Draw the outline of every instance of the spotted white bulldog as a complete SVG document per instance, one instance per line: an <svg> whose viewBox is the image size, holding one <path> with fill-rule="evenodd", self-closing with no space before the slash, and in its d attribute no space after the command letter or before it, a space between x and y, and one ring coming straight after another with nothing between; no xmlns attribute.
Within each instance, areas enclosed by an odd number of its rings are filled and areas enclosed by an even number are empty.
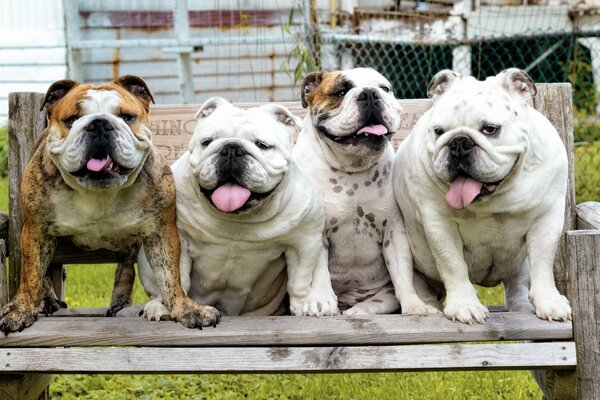
<svg viewBox="0 0 600 400"><path fill-rule="evenodd" d="M338 298L339 306L345 315L391 313L398 310L400 301L402 313L419 314L438 312L436 308L424 303L417 294L413 285L412 258L405 232L404 223L391 186L393 151L390 138L399 127L401 108L387 79L373 69L359 68L345 71L317 72L308 75L302 85L302 106L309 109L293 152L294 158L311 177L323 196L325 205L329 268L333 288Z"/></svg>
<svg viewBox="0 0 600 400"><path fill-rule="evenodd" d="M525 71L509 69L482 82L447 70L438 73L432 81L428 93L434 104L418 121L409 137L401 144L394 165L394 190L404 216L416 268L433 286L445 286L446 298L444 312L448 318L466 323L478 322L483 323L488 316L488 309L480 303L472 283L492 287L501 282L505 285L506 301L509 310L535 311L539 318L551 320L571 320L571 310L568 300L557 291L553 275L553 263L562 232L567 184L567 159L564 146L552 124L526 102L537 93L535 85Z"/></svg>

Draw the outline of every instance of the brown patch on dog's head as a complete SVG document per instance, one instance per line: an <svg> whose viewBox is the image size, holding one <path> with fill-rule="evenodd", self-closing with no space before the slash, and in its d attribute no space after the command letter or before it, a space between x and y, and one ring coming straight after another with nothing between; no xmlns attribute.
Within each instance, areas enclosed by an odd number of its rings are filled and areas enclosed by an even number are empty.
<svg viewBox="0 0 600 400"><path fill-rule="evenodd" d="M348 91L354 87L353 83L344 77L342 71L335 71L331 72L315 72L308 75L305 79L302 85L302 91L301 95L303 108L308 107L313 115L324 112L330 111L339 107L342 102L345 95Z"/></svg>
<svg viewBox="0 0 600 400"><path fill-rule="evenodd" d="M83 103L89 98L89 91L116 91L122 100L114 114L124 119L131 118L134 122L129 125L134 133L138 132L141 124L147 124L150 102L154 102L153 96L145 82L139 77L129 75L118 78L111 83L94 86L90 84L83 84L70 80L60 80L50 86L42 102L42 108L47 108L47 126L51 129L53 138L66 138L74 121L84 115Z"/></svg>

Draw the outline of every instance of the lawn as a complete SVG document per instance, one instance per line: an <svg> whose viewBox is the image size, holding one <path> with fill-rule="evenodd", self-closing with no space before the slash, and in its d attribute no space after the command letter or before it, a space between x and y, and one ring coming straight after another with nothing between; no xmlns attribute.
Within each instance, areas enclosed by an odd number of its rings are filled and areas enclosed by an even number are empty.
<svg viewBox="0 0 600 400"><path fill-rule="evenodd" d="M486 372L400 373L377 373L301 374L287 375L277 374L199 375L60 375L51 386L52 399L93 399L112 400L134 399L139 400L162 399L363 399L474 399L497 400L541 399L542 395L528 371L492 371ZM69 265L67 271L66 302L72 307L106 307L109 303L115 265ZM502 291L497 289L480 289L480 296L485 304L498 304L502 302ZM6 178L0 178L0 211L8 210L8 184ZM141 302L145 300L145 295L137 279L134 291L134 301Z"/></svg>

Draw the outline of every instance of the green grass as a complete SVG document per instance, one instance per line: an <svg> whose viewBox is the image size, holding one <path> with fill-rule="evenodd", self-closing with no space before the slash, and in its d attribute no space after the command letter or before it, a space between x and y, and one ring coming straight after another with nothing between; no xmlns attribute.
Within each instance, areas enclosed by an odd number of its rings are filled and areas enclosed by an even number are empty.
<svg viewBox="0 0 600 400"><path fill-rule="evenodd" d="M156 399L367 399L427 400L469 399L502 400L541 399L542 395L528 371L490 371L491 372L389 373L296 374L292 375L275 374L197 375L59 375L51 386L51 398L56 399L148 400ZM67 271L66 300L70 307L105 307L109 304L115 265L69 265ZM479 288L480 299L486 304L502 304L502 288ZM0 178L0 211L8 210L8 186L6 178ZM137 279L134 289L134 302L143 302L146 297Z"/></svg>

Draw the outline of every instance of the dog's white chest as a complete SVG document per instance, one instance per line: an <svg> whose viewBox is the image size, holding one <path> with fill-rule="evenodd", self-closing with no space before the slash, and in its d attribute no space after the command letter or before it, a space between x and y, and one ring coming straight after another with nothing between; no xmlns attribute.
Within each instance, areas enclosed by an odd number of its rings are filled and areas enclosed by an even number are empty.
<svg viewBox="0 0 600 400"><path fill-rule="evenodd" d="M50 201L54 204L55 217L51 229L53 234L57 236L69 236L78 245L86 248L95 249L102 248L115 249L122 248L125 244L123 240L144 234L144 224L152 224L152 218L144 218L144 212L139 202L135 200L140 194L134 194L122 196L106 197L98 194L88 195L75 194L71 191L59 191L51 197Z"/></svg>

